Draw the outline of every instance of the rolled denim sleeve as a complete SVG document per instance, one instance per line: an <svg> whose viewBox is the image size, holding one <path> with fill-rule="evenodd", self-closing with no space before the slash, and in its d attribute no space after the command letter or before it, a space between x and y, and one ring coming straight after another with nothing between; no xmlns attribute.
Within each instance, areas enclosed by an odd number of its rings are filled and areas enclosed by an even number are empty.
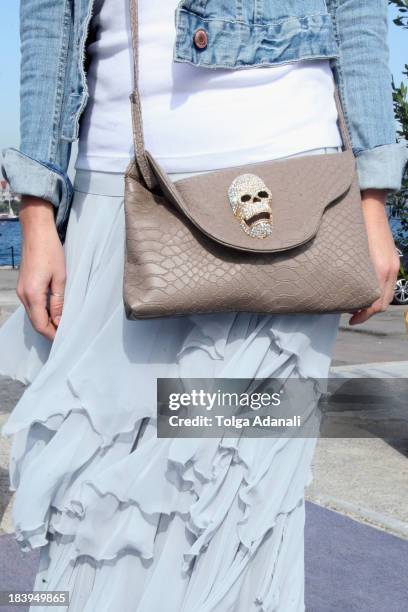
<svg viewBox="0 0 408 612"><path fill-rule="evenodd" d="M357 155L357 166L360 188L362 190L371 188L384 189L391 191L396 191L400 189L405 166L408 159L408 150L406 141L401 143L379 146L373 149L362 151Z"/></svg>
<svg viewBox="0 0 408 612"><path fill-rule="evenodd" d="M389 64L389 50L387 45L388 25L387 15L388 7L387 0L372 0L366 3L359 0L326 0L333 20L339 49L338 59L333 60L334 74L338 85L345 115L357 161L358 176L361 189L375 188L390 190L400 189L405 166L408 158L407 142L396 142L396 124L394 116L392 94L392 80Z"/></svg>
<svg viewBox="0 0 408 612"><path fill-rule="evenodd" d="M72 198L73 190L71 183L67 175L48 164L37 161L21 151L11 148L3 150L3 158L2 171L3 175L9 183L13 192L37 197L51 202L56 208L56 224L58 228L64 229L66 224L69 209L69 205Z"/></svg>

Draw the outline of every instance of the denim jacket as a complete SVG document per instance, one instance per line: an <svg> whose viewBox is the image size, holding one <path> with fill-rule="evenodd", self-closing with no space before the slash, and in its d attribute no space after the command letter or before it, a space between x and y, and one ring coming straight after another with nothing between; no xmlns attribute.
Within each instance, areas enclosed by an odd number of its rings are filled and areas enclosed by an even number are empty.
<svg viewBox="0 0 408 612"><path fill-rule="evenodd" d="M244 0L181 0L175 15L174 61L213 68L239 69L254 66L278 65L296 61L326 58L331 60L352 140L361 189L373 188L398 189L407 157L406 145L396 143L387 43L387 0ZM66 225L73 191L67 172L72 144L78 137L80 118L88 99L86 76L86 44L94 0L21 0L21 149L6 149L3 159L3 172L15 192L41 197L53 203L56 208L56 223L62 236ZM207 45L197 45L196 30L205 30Z"/></svg>

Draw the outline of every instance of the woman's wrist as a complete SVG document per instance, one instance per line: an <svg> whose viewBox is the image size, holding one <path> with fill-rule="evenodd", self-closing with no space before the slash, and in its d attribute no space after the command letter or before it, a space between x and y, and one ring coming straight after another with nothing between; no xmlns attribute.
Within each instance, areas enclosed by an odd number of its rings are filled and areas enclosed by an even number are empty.
<svg viewBox="0 0 408 612"><path fill-rule="evenodd" d="M391 230L389 224L386 203L388 193L386 190L370 189L361 192L362 200L362 207L367 229L370 235L381 233L383 236L388 233L390 241L393 241Z"/></svg>
<svg viewBox="0 0 408 612"><path fill-rule="evenodd" d="M362 201L364 205L370 204L379 205L385 206L387 198L388 192L387 190L379 189L368 189L361 192Z"/></svg>
<svg viewBox="0 0 408 612"><path fill-rule="evenodd" d="M32 229L42 227L50 228L55 226L54 206L46 200L31 196L23 196L19 216L20 221L22 228L23 234Z"/></svg>
<svg viewBox="0 0 408 612"><path fill-rule="evenodd" d="M385 190L373 189L369 189L361 192L362 203L362 207L366 222L380 223L388 225L388 217L386 203L388 192Z"/></svg>

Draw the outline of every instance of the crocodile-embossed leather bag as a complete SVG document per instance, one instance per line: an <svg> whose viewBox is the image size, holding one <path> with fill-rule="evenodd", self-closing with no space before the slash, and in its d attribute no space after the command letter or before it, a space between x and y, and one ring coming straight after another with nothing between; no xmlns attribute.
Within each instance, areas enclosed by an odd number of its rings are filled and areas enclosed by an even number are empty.
<svg viewBox="0 0 408 612"><path fill-rule="evenodd" d="M126 237L124 280L124 301L127 317L133 319L228 311L244 311L262 313L291 313L348 312L368 306L380 295L376 276L370 261L354 158L337 91L336 98L345 150L332 154L304 156L225 169L172 182L144 147L141 109L138 86L137 0L130 0L134 67L135 90L131 96L135 149L135 158L128 167L125 178L125 203Z"/></svg>

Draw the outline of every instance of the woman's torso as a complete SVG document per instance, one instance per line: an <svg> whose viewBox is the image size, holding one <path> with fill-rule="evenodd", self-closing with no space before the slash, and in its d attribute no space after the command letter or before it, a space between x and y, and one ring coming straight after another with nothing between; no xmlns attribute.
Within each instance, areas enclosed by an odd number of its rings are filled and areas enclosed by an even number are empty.
<svg viewBox="0 0 408 612"><path fill-rule="evenodd" d="M208 170L277 158L316 148L340 146L341 142L336 122L337 114L333 96L333 80L328 60L303 61L272 67L250 67L244 70L198 68L187 63L173 63L173 50L175 34L174 14L179 2L172 0L152 3L147 0L139 0L140 86L146 147L168 172L190 172ZM89 68L88 75L90 100L82 120L77 168L104 171L123 172L133 152L129 94L132 89L132 64L128 7L128 0L104 0L97 2L92 23L95 39L88 47Z"/></svg>

